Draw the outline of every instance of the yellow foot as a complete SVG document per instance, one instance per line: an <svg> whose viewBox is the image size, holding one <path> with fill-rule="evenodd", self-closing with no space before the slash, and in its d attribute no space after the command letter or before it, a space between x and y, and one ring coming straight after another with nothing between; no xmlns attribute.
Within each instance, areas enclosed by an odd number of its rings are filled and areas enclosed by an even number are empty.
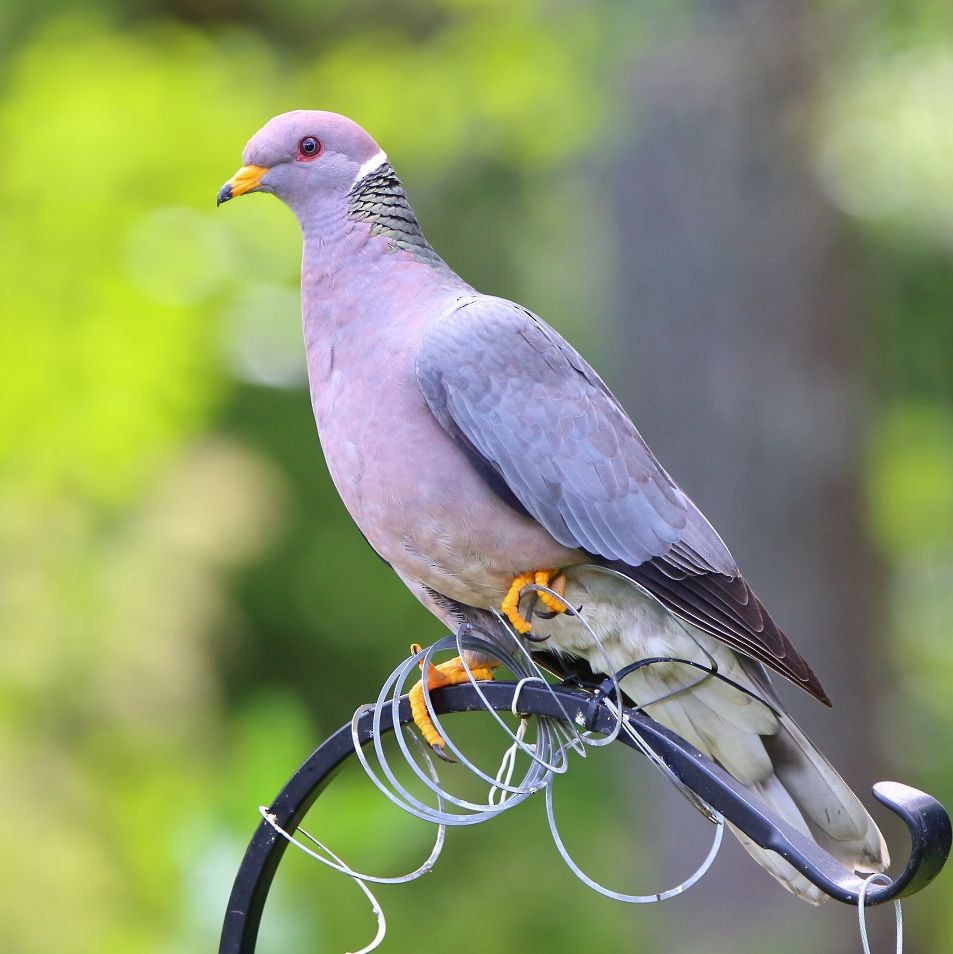
<svg viewBox="0 0 953 954"><path fill-rule="evenodd" d="M528 633L532 628L531 624L519 611L520 592L525 586L534 584L549 587L559 594L558 599L545 592L537 592L538 599L554 613L564 613L569 605L564 597L566 586L566 577L557 569L545 569L520 574L515 577L502 603L501 609L516 631L521 634Z"/></svg>
<svg viewBox="0 0 953 954"><path fill-rule="evenodd" d="M428 712L423 694L423 684L421 680L414 685L409 694L409 699L414 721L429 745L441 755L445 746L445 742L436 729ZM445 686L468 682L470 678L460 657L455 657L445 662L429 666L426 676L428 689L432 690ZM470 672L475 680L493 680L493 668L499 665L496 661L482 665L470 666ZM410 651L414 656L421 651L420 644L412 644ZM422 661L420 665L423 671Z"/></svg>

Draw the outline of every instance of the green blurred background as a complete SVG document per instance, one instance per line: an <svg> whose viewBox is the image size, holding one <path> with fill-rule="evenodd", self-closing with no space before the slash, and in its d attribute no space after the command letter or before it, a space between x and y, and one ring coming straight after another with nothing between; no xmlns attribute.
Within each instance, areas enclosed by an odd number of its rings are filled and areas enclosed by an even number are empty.
<svg viewBox="0 0 953 954"><path fill-rule="evenodd" d="M0 6L0 356L0 633L0 949L11 954L212 951L229 888L258 811L312 747L375 691L413 639L432 643L441 630L368 550L332 492L311 422L298 324L296 224L276 200L257 196L215 211L215 191L238 166L244 141L272 114L300 106L344 111L365 125L389 152L433 245L477 287L531 305L585 350L621 395L659 455L715 522L762 596L833 692L833 713L790 695L792 708L862 793L877 779L896 776L953 803L953 121L953 8L942 0L682 2L226 0L43 0ZM490 825L451 834L446 857L423 883L380 892L391 928L385 951L477 951L858 951L853 909L831 904L816 911L786 896L732 844L696 890L659 908L626 908L591 894L562 868L547 837L538 803ZM584 864L622 890L656 891L683 878L704 853L707 831L632 759L606 755L585 764L559 787L562 823ZM355 950L374 934L367 904L350 882L289 856L265 919L262 952ZM311 828L354 865L390 874L423 860L431 833L392 810L355 771L341 776ZM953 951L950 874L906 905L911 950ZM887 950L892 913L871 916ZM899 859L907 846L886 828Z"/></svg>

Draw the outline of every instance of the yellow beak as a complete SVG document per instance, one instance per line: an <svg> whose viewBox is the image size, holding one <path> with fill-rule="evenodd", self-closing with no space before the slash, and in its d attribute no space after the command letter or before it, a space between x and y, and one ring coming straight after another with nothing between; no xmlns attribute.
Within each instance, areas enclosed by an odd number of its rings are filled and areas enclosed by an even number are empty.
<svg viewBox="0 0 953 954"><path fill-rule="evenodd" d="M259 186L262 178L270 169L256 166L244 166L238 170L235 175L224 184L217 194L217 206L237 196L256 190Z"/></svg>

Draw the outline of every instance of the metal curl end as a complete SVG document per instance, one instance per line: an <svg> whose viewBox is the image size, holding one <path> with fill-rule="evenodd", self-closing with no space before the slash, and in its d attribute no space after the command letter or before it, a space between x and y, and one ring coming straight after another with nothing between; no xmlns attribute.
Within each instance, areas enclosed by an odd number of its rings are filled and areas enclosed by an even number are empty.
<svg viewBox="0 0 953 954"><path fill-rule="evenodd" d="M904 870L892 884L872 891L868 888L865 900L866 904L879 904L915 893L931 882L941 871L950 853L953 830L949 816L941 804L931 796L899 782L883 781L873 786L873 794L878 801L903 819L911 838L911 852ZM859 895L851 903L858 903Z"/></svg>

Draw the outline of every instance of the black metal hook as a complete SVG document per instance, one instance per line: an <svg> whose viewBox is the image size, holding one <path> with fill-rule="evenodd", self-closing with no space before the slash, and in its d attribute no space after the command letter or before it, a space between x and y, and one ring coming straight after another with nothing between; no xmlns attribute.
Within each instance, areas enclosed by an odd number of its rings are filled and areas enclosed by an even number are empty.
<svg viewBox="0 0 953 954"><path fill-rule="evenodd" d="M641 712L626 707L625 716L644 741L689 788L762 847L778 853L830 897L849 904L858 904L864 881L804 835L771 814L733 778L685 741ZM877 905L916 893L932 881L941 870L950 851L953 832L948 814L935 798L898 782L881 782L874 786L874 797L904 820L911 837L911 852L901 875L888 884L868 886L864 905ZM275 872L288 844L267 821L261 821L250 843L233 884L220 942L219 954L252 954L255 949L261 915ZM293 833L338 767L354 752L350 722L327 739L297 770L275 799L269 811L280 828ZM527 682L519 692L519 711L561 720L590 721L594 730L608 734L618 719L603 696L593 708L593 693L569 686L547 687ZM514 700L515 682L481 682L482 697L470 683L433 691L432 701L438 714L484 710L487 703L497 711L508 711ZM372 711L360 717L357 730L362 746L372 739ZM402 697L398 718L403 725L412 720L407 696ZM390 707L381 714L381 732L393 731ZM618 739L638 751L635 743L622 732Z"/></svg>

